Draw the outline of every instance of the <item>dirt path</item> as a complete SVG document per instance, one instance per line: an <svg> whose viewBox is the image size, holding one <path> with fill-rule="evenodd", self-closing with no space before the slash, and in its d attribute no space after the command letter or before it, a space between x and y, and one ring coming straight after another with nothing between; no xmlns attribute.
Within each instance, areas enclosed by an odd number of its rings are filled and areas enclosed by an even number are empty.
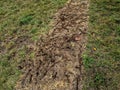
<svg viewBox="0 0 120 90"><path fill-rule="evenodd" d="M50 30L50 32L44 36L41 36L40 40L33 46L32 45L29 49L34 52L35 52L36 58L33 60L30 59L23 61L20 67L23 72L23 74L20 79L16 86L16 90L82 90L82 60L81 55L84 50L85 46L86 38L86 31L88 27L87 23L88 21L88 12L89 0L70 0L65 6L65 7L58 11L56 15L53 30Z"/></svg>

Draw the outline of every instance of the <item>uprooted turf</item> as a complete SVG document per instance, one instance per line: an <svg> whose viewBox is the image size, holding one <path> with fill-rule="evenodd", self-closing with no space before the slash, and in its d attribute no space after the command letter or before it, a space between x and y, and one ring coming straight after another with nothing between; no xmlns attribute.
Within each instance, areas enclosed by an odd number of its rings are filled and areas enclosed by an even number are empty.
<svg viewBox="0 0 120 90"><path fill-rule="evenodd" d="M53 14L60 8L62 7L67 0L0 0L0 90L13 90L14 85L15 87L16 81L17 81L20 74L17 67L19 63L28 57L34 58L34 52L31 52L27 51L27 45L28 45L32 42L37 40L38 36L42 33L47 32L48 29L50 28L48 24L52 19Z"/></svg>
<svg viewBox="0 0 120 90"><path fill-rule="evenodd" d="M17 83L16 90L81 90L82 88L82 60L81 55L83 52L85 47L86 39L86 32L88 28L88 7L89 3L88 0L68 0L71 2L68 2L65 6L56 13L56 16L54 21L52 30L50 30L50 32L45 35L41 36L39 40L33 45L32 45L28 48L30 52L35 52L35 58L29 58L22 62L20 66L21 71L22 69L23 74L20 78L19 82Z"/></svg>

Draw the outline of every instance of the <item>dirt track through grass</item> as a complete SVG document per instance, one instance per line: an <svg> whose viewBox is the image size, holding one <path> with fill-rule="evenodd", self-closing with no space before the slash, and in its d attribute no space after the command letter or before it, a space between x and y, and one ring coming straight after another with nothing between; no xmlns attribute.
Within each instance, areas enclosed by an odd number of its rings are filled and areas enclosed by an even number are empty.
<svg viewBox="0 0 120 90"><path fill-rule="evenodd" d="M60 9L56 15L53 25L53 29L48 33L45 35L40 37L40 38L36 43L32 44L28 47L29 52L35 52L35 57L34 59L28 58L27 60L23 61L19 67L22 70L23 74L20 79L16 86L16 90L82 90L82 60L81 56L85 48L86 40L86 32L88 28L88 12L89 0L71 0L63 7L65 8Z"/></svg>

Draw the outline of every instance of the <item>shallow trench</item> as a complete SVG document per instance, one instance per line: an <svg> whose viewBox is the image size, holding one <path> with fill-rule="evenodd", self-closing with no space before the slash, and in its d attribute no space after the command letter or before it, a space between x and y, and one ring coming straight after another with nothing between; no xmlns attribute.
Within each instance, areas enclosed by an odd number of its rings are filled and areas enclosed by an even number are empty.
<svg viewBox="0 0 120 90"><path fill-rule="evenodd" d="M57 12L54 18L53 29L49 31L46 35L41 36L39 40L36 42L34 46L29 48L31 51L35 52L35 57L32 61L30 57L28 60L23 61L19 67L20 67L23 74L20 78L15 88L15 90L82 90L82 85L83 87L82 80L83 82L82 74L83 72L82 59L81 55L85 49L86 39L86 35L88 27L88 18L89 18L88 14L89 0L69 0L65 6Z"/></svg>

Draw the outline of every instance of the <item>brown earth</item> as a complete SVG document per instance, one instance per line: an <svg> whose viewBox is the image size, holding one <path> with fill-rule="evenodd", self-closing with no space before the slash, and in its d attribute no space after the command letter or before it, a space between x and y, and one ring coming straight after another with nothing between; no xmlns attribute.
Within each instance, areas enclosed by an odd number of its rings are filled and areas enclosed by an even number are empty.
<svg viewBox="0 0 120 90"><path fill-rule="evenodd" d="M86 40L86 32L88 28L88 23L87 25L88 19L88 12L89 0L70 0L65 6L56 13L55 19L53 25L53 30L51 30L45 35L40 36L40 39L33 45L29 45L29 51L34 52L35 52L35 56L34 60L31 60L31 58L26 59L28 60L23 61L19 67L22 70L23 74L20 78L19 82L17 83L16 88L15 90L82 90L82 74L83 70L82 65L82 58L81 56L85 48Z"/></svg>

